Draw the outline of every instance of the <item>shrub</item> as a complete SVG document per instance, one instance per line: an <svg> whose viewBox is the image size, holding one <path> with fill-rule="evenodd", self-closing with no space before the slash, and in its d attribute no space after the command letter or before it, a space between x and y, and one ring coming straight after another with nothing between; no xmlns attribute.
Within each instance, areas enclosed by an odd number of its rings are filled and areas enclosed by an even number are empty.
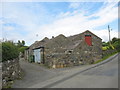
<svg viewBox="0 0 120 90"><path fill-rule="evenodd" d="M29 62L34 62L34 55L30 55L29 58Z"/></svg>
<svg viewBox="0 0 120 90"><path fill-rule="evenodd" d="M103 48L102 46L102 50L104 50L104 51L109 49L109 47L108 46L104 46Z"/></svg>
<svg viewBox="0 0 120 90"><path fill-rule="evenodd" d="M18 48L19 52L24 53L24 52L27 47L28 46L22 46L24 47L20 47L19 50Z"/></svg>
<svg viewBox="0 0 120 90"><path fill-rule="evenodd" d="M117 41L113 43L113 45L118 52L120 52L120 41Z"/></svg>
<svg viewBox="0 0 120 90"><path fill-rule="evenodd" d="M7 60L11 60L18 57L19 56L19 52L17 47L14 43L9 41L4 41L6 42L2 42L2 62Z"/></svg>

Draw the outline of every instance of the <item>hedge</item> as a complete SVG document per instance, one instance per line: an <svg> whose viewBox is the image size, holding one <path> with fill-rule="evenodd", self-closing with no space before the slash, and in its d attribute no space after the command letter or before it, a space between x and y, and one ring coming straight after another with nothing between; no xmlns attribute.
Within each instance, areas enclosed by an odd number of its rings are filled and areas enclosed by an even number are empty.
<svg viewBox="0 0 120 90"><path fill-rule="evenodd" d="M19 56L19 52L17 47L14 43L9 41L4 41L6 42L2 42L2 63L4 61L11 60L18 57Z"/></svg>

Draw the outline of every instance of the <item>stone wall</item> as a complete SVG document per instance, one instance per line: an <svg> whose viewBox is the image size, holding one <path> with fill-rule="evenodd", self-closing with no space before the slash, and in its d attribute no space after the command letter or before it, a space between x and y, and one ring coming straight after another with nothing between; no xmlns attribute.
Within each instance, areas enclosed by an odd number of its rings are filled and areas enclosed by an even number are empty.
<svg viewBox="0 0 120 90"><path fill-rule="evenodd" d="M21 74L21 70L22 71L19 64L19 59L17 58L15 59L6 61L2 63L2 87L5 88L3 87L8 87L10 83L11 82L12 82L16 79L20 78Z"/></svg>
<svg viewBox="0 0 120 90"><path fill-rule="evenodd" d="M102 56L103 57L107 56L116 52L118 51L115 49L113 50L107 50L103 51Z"/></svg>
<svg viewBox="0 0 120 90"><path fill-rule="evenodd" d="M100 60L102 57L102 39L100 39L100 38L89 31L88 30L84 32L83 33L72 36L66 37L63 35L62 34L54 38L50 39L47 41L43 43L43 41L36 42L30 46L28 50L26 52L28 51L29 53L29 57L32 53L32 49L33 49L40 46L44 46L45 50L44 51L44 56L46 65L50 67L58 67L56 68L62 67L78 65L83 64L91 64L98 60ZM85 39L85 35L91 35L92 39L92 45L89 46L86 42ZM27 56L26 54L25 56ZM42 54L41 55L42 57Z"/></svg>

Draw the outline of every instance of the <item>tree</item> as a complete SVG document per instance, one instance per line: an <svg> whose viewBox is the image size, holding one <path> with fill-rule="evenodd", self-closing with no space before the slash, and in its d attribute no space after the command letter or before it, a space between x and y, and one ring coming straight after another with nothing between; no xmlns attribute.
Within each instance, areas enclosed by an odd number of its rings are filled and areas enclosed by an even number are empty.
<svg viewBox="0 0 120 90"><path fill-rule="evenodd" d="M119 40L115 37L112 39L112 43L114 43Z"/></svg>
<svg viewBox="0 0 120 90"><path fill-rule="evenodd" d="M17 45L18 43L18 47L21 47L22 45L20 41L19 39Z"/></svg>
<svg viewBox="0 0 120 90"><path fill-rule="evenodd" d="M120 52L120 38L114 38L113 37L112 42L115 42L113 43L112 44L118 52L119 50Z"/></svg>
<svg viewBox="0 0 120 90"><path fill-rule="evenodd" d="M102 46L108 46L108 43L104 42L102 42Z"/></svg>
<svg viewBox="0 0 120 90"><path fill-rule="evenodd" d="M17 45L18 43L18 47L23 47L25 45L25 41L23 40L22 39L22 43L19 39Z"/></svg>
<svg viewBox="0 0 120 90"><path fill-rule="evenodd" d="M24 46L25 45L25 41L23 39L22 41L22 46Z"/></svg>

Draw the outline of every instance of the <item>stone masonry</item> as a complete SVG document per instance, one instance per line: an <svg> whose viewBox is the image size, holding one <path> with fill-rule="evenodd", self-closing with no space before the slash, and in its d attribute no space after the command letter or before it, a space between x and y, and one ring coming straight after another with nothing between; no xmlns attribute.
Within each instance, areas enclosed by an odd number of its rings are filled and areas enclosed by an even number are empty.
<svg viewBox="0 0 120 90"><path fill-rule="evenodd" d="M12 82L16 79L20 78L21 74L21 70L22 71L19 65L19 61L18 58L15 59L2 62L2 86L3 88L9 86L9 82Z"/></svg>
<svg viewBox="0 0 120 90"><path fill-rule="evenodd" d="M102 39L97 36L88 30L84 32L73 36L65 37L64 35L60 34L59 36L55 37L51 38L53 39L48 39L47 37L40 41L37 41L30 46L26 51L26 53L25 57L29 57L31 55L33 55L33 51L32 49L42 46L43 47L44 45L45 50L44 55L45 53L45 64L50 67L53 68L57 68L71 66L83 64L91 64L98 60L102 58ZM85 39L85 35L91 35L92 45L90 46L86 43ZM29 58L25 58L27 59Z"/></svg>

